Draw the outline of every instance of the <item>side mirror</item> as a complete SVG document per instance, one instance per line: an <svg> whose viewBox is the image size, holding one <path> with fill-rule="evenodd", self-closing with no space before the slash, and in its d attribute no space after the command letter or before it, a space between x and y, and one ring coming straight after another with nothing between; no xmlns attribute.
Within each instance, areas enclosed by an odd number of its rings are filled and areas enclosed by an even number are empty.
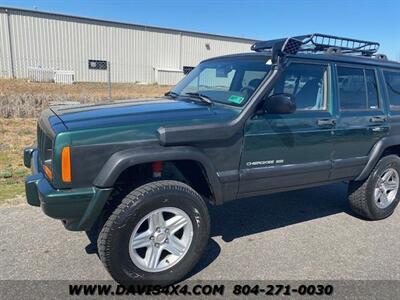
<svg viewBox="0 0 400 300"><path fill-rule="evenodd" d="M268 114L290 114L295 112L296 110L296 104L293 95L284 93L280 93L282 94L276 94L272 95L265 100L264 109Z"/></svg>

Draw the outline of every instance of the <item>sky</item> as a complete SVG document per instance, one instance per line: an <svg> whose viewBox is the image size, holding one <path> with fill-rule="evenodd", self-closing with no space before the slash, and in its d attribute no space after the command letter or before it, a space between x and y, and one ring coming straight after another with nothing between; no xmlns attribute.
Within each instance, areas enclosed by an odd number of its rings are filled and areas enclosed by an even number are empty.
<svg viewBox="0 0 400 300"><path fill-rule="evenodd" d="M203 0L199 1L189 0L0 0L0 6L15 7L74 15L139 24L202 32L267 40L282 37L306 34L317 32L380 42L381 46L379 52L388 55L389 59L400 60L400 1L390 0L332 0L328 1L320 0L246 0Z"/></svg>

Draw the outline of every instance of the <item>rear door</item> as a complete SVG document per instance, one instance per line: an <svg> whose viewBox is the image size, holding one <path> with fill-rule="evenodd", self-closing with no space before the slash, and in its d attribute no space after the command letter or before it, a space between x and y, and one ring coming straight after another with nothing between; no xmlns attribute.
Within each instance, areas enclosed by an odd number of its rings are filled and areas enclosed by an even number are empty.
<svg viewBox="0 0 400 300"><path fill-rule="evenodd" d="M378 82L378 73L376 68L350 65L344 64L345 65L338 64L335 69L336 77L336 102L337 122L335 136L332 174L331 179L347 178L351 179L360 174L368 159L368 155L372 148L378 140L387 135L389 127L385 108L382 101L382 92Z"/></svg>

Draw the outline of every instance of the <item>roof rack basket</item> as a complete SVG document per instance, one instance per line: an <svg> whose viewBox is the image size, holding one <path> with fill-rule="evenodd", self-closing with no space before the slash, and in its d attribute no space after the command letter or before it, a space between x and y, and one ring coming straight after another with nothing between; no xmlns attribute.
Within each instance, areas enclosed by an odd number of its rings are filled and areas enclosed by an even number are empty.
<svg viewBox="0 0 400 300"><path fill-rule="evenodd" d="M280 54L296 54L299 52L315 53L324 52L335 53L350 54L366 56L373 56L378 51L380 44L376 42L347 38L323 34L316 33L312 34L273 40L256 42L250 49L258 52L263 51L273 51L273 58Z"/></svg>

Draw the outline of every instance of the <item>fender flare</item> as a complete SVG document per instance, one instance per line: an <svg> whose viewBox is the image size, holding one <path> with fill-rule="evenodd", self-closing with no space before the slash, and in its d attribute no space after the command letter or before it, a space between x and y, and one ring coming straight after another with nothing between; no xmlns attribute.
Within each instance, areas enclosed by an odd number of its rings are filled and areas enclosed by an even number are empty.
<svg viewBox="0 0 400 300"><path fill-rule="evenodd" d="M385 137L379 140L374 146L370 152L369 156L368 157L368 161L364 168L360 174L355 180L358 181L365 180L376 165L383 153L386 149L392 146L400 145L400 135L394 135L396 136L391 136Z"/></svg>
<svg viewBox="0 0 400 300"><path fill-rule="evenodd" d="M161 146L151 147L133 148L120 151L113 154L103 166L100 172L94 180L94 186L101 188L107 188L112 187L121 173L128 168L135 165L157 161L180 160L192 160L201 164L205 171L212 192L215 198L215 202L218 203L222 202L223 197L221 184L217 176L217 173L212 162L204 153L193 147L189 146L163 147Z"/></svg>

